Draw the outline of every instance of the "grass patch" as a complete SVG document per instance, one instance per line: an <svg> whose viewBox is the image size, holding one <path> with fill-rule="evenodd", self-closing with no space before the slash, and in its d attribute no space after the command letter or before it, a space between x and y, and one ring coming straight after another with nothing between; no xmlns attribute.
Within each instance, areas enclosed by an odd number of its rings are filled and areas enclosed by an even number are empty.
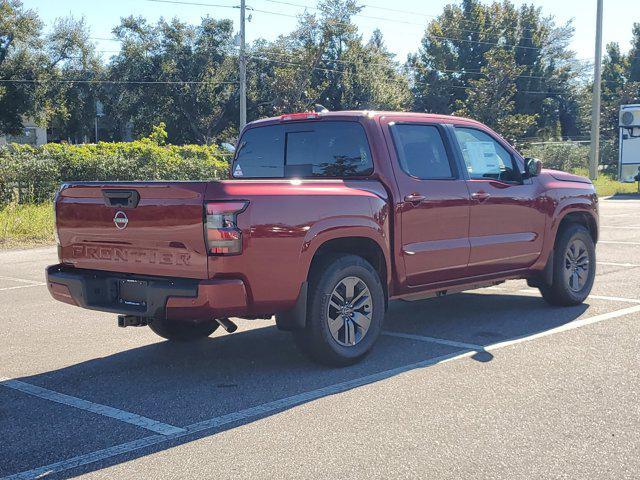
<svg viewBox="0 0 640 480"><path fill-rule="evenodd" d="M625 183L617 181L613 175L606 173L600 173L595 181L593 181L597 193L599 197L605 197L620 194L638 194L638 188L637 183ZM589 176L588 170L583 168L572 169L573 174L581 175L587 177Z"/></svg>
<svg viewBox="0 0 640 480"><path fill-rule="evenodd" d="M607 175L602 174L593 182L599 197L604 197L619 194L638 194L638 188L637 183L622 183Z"/></svg>
<svg viewBox="0 0 640 480"><path fill-rule="evenodd" d="M0 248L9 248L24 247L51 244L55 243L54 234L54 217L52 203L43 203L41 204L10 204L4 207L0 208Z"/></svg>

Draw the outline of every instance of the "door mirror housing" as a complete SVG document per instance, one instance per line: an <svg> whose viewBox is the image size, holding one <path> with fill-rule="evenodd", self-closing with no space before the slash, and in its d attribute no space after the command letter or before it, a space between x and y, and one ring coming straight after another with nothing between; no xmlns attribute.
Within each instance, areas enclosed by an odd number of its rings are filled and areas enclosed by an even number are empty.
<svg viewBox="0 0 640 480"><path fill-rule="evenodd" d="M235 146L233 144L226 142L220 145L226 152L234 154L236 149Z"/></svg>
<svg viewBox="0 0 640 480"><path fill-rule="evenodd" d="M529 178L539 176L542 170L542 163L539 159L533 158L525 158L525 172L524 177Z"/></svg>

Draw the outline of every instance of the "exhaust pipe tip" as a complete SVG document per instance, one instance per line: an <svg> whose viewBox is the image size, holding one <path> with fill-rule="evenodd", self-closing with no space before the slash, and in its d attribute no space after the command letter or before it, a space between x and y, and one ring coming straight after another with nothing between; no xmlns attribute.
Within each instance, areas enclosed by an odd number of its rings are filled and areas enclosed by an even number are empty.
<svg viewBox="0 0 640 480"><path fill-rule="evenodd" d="M228 333L232 333L236 331L238 327L235 323L228 318L216 318L215 321Z"/></svg>

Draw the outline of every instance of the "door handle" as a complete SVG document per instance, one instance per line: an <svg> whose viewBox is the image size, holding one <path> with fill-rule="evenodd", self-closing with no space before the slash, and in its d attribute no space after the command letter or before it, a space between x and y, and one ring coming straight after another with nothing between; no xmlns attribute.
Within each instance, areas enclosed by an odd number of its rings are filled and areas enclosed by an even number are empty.
<svg viewBox="0 0 640 480"><path fill-rule="evenodd" d="M481 202L484 201L490 197L490 194L483 191L478 191L480 192L475 192L471 194L471 197L476 200L481 201Z"/></svg>
<svg viewBox="0 0 640 480"><path fill-rule="evenodd" d="M416 204L421 202L425 200L427 198L423 195L415 193L407 195L404 197L404 201L407 202Z"/></svg>

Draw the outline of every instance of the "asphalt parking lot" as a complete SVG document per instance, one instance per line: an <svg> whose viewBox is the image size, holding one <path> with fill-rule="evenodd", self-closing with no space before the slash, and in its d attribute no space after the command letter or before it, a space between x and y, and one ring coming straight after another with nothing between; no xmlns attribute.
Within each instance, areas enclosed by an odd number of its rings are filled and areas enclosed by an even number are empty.
<svg viewBox="0 0 640 480"><path fill-rule="evenodd" d="M638 478L640 473L640 200L601 200L601 241L597 246L598 272L592 295L583 306L552 309L524 281L514 281L492 288L420 302L392 302L380 343L363 363L344 369L329 369L313 364L298 353L288 334L277 330L270 321L239 321L239 331L231 335L218 331L209 339L186 345L171 345L145 328L117 329L115 315L83 310L53 301L44 286L43 267L56 262L54 248L0 252L0 477L19 478L88 476L94 478L432 478Z"/></svg>

